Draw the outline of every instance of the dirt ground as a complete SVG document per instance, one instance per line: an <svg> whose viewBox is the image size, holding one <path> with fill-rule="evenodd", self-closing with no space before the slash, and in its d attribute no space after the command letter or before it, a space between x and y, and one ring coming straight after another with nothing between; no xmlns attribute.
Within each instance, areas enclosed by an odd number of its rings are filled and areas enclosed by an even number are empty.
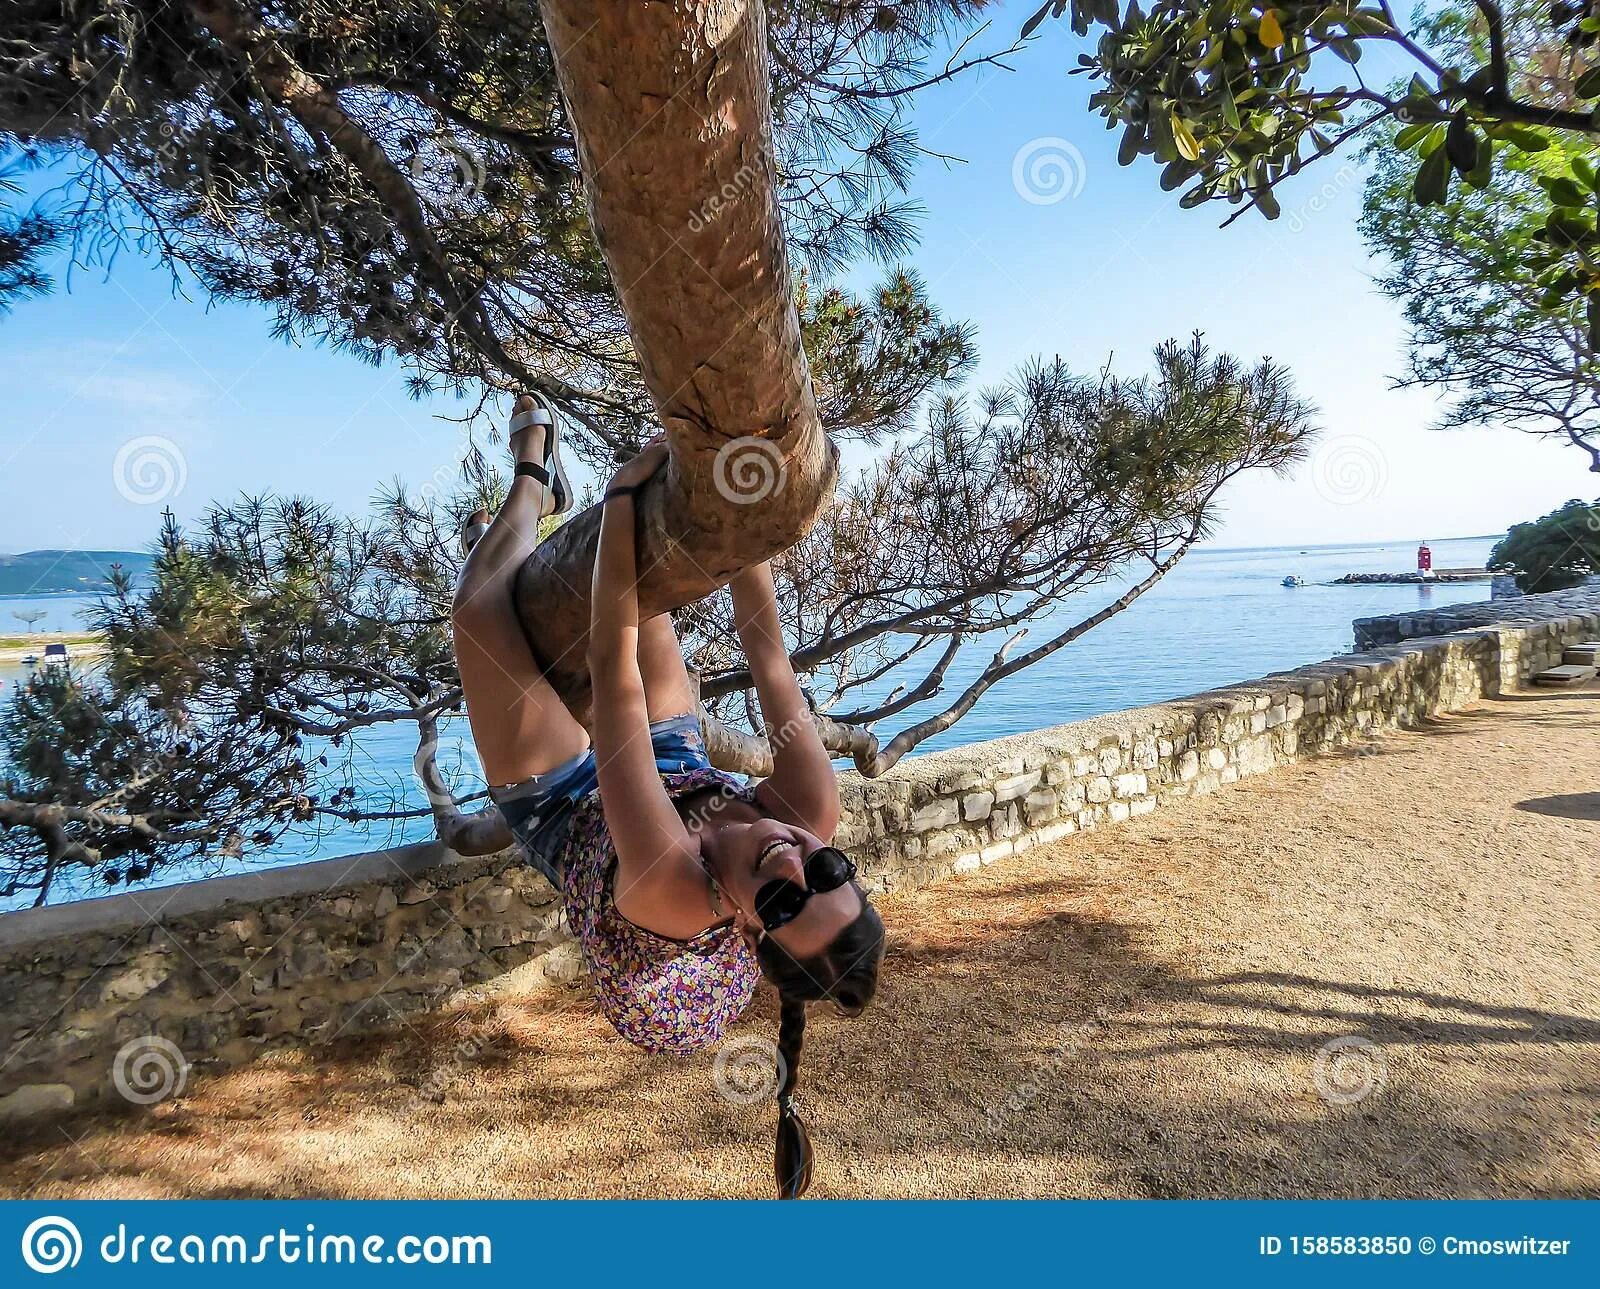
<svg viewBox="0 0 1600 1289"><path fill-rule="evenodd" d="M1600 1184L1600 689L1509 697L1342 755L1280 770L1201 800L881 902L892 940L878 1003L862 1019L814 1018L801 1086L819 1155L814 1196L1597 1196ZM579 990L520 994L514 989L410 1030L318 1053L278 1055L241 1071L193 1080L184 1097L133 1117L77 1118L0 1144L0 1193L16 1196L305 1196L309 1197L764 1196L770 1192L771 1102L740 1106L717 1094L711 1058L647 1057L613 1037ZM765 999L735 1035L771 1038L774 1012Z"/></svg>

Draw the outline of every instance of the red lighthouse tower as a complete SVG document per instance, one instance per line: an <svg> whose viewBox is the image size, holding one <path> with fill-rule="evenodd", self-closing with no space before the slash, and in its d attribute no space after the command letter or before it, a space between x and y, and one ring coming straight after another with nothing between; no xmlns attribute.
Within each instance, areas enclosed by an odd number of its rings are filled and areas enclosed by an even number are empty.
<svg viewBox="0 0 1600 1289"><path fill-rule="evenodd" d="M1425 542L1419 545L1417 552L1417 569L1423 580L1432 579L1432 552Z"/></svg>

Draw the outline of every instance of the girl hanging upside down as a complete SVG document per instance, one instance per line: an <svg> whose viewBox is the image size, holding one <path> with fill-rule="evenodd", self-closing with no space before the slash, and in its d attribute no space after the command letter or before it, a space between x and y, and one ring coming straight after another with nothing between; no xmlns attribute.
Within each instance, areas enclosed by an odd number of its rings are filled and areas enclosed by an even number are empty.
<svg viewBox="0 0 1600 1289"><path fill-rule="evenodd" d="M492 795L522 847L560 892L601 1008L622 1036L649 1050L690 1053L715 1045L753 997L758 971L777 987L781 998L776 1175L780 1197L797 1197L810 1185L811 1149L793 1100L808 1002L827 1000L845 1015L857 1015L874 995L884 944L883 923L856 882L853 862L830 844L840 816L836 777L809 715L783 642L770 569L765 563L746 569L731 582L736 625L773 746L774 773L752 788L710 766L699 730L693 693L669 615L638 619L634 495L667 460L665 444L655 444L618 470L606 492L594 575L588 659L593 691L593 739L566 710L535 664L512 601L516 573L537 543L541 518L568 510L572 494L560 464L557 423L551 413L525 395L515 407L509 440L517 465L507 500L493 523L468 525L470 550L452 608L455 644L472 732Z"/></svg>

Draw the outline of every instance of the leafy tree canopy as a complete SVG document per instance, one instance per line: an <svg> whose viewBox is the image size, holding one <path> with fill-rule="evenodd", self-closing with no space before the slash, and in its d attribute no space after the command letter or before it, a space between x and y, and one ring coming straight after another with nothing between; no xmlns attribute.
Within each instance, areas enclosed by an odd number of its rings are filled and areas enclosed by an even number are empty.
<svg viewBox="0 0 1600 1289"><path fill-rule="evenodd" d="M1413 159L1412 193L1421 205L1444 202L1456 183L1484 189L1508 154L1545 151L1558 136L1576 142L1559 173L1548 174L1536 266L1552 302L1574 297L1584 300L1591 335L1600 343L1600 236L1595 229L1600 185L1592 159L1600 128L1600 67L1594 59L1600 16L1593 0L1458 0L1406 27L1387 0L1264 4L1251 0L1158 0L1147 12L1134 0L1123 10L1117 0L1050 0L1023 27L1029 33L1048 15L1069 15L1075 33L1104 28L1095 53L1082 55L1076 70L1102 85L1089 100L1112 128L1123 128L1119 160L1125 165L1147 155L1163 166L1161 184L1168 190L1182 188L1185 207L1220 200L1279 216L1278 184L1348 140L1398 124L1388 144ZM1408 80L1388 87L1368 84L1360 70L1363 51L1377 45L1399 54L1416 69Z"/></svg>
<svg viewBox="0 0 1600 1289"><path fill-rule="evenodd" d="M1513 573L1519 589L1527 593L1560 590L1581 584L1589 575L1600 572L1600 500L1588 503L1575 499L1535 521L1514 525L1491 552L1488 567L1493 570Z"/></svg>
<svg viewBox="0 0 1600 1289"><path fill-rule="evenodd" d="M1593 344L1583 300L1548 288L1541 263L1549 205L1545 185L1583 163L1588 144L1570 137L1554 136L1548 149L1532 152L1508 151L1487 186L1456 185L1443 202L1420 207L1412 198L1413 168L1409 157L1388 145L1399 127L1391 125L1371 147L1374 165L1366 187L1361 229L1369 245L1383 254L1388 266L1378 281L1387 294L1402 302L1410 331L1409 370L1403 382L1450 394L1435 427L1449 429L1498 424L1569 442L1588 454L1591 469L1600 472L1600 353Z"/></svg>
<svg viewBox="0 0 1600 1289"><path fill-rule="evenodd" d="M265 5L246 0L20 0L8 7L0 70L0 186L32 166L66 178L36 205L0 212L0 302L47 288L40 253L55 239L67 242L77 263L106 264L124 247L154 256L211 296L264 304L279 334L324 341L372 362L393 354L410 366L415 391L540 390L575 423L574 447L595 458L637 448L654 421L620 307L590 226L571 130L537 4L529 0L384 0L366 7L330 0ZM800 264L825 275L864 253L887 263L911 247L917 211L902 195L919 148L904 105L917 89L999 56L975 56L930 69L923 64L936 42L973 24L986 0L914 0L889 6L855 0L776 5L769 28L778 195L789 243ZM883 377L866 366L831 373L838 433L882 423ZM921 342L902 330L879 359L938 360L961 345L953 332ZM685 222L718 218L712 206L682 212Z"/></svg>

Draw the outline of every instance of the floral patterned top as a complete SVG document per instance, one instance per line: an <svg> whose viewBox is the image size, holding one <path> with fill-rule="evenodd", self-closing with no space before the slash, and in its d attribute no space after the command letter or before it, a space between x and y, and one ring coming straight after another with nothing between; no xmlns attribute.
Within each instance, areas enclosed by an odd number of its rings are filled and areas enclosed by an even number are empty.
<svg viewBox="0 0 1600 1289"><path fill-rule="evenodd" d="M612 899L616 857L596 791L577 804L569 826L563 863L563 895L568 918L604 1014L624 1038L649 1050L688 1054L716 1044L752 998L760 972L754 951L731 925L711 927L687 941L672 940L639 927L618 912ZM713 785L749 801L754 790L712 768L661 776L673 801Z"/></svg>

